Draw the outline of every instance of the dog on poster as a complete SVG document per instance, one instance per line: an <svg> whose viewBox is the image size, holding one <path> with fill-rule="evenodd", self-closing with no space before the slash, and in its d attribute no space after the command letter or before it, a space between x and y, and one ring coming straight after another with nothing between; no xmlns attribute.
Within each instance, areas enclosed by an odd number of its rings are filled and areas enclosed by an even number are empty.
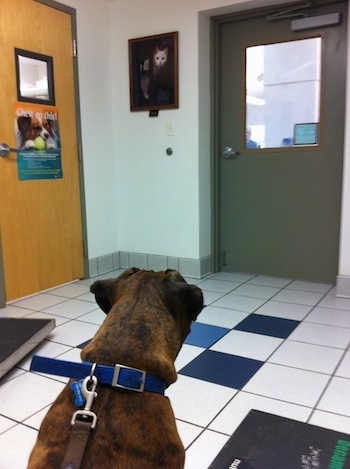
<svg viewBox="0 0 350 469"><path fill-rule="evenodd" d="M43 143L41 149L51 150L52 149L56 149L58 140L57 123L55 120L46 119L45 117L36 115L34 116L25 115L27 116L19 116L16 121L16 132L17 148L21 150L33 150L37 149L36 139L39 137Z"/></svg>

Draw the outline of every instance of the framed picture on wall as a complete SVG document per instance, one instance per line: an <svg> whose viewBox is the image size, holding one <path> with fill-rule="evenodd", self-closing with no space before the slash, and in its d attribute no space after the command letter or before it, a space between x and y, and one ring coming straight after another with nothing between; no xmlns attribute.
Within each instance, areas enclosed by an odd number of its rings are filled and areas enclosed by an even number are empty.
<svg viewBox="0 0 350 469"><path fill-rule="evenodd" d="M155 110L168 109L175 109L179 107L178 92L178 32L173 32L169 33L133 39L129 39L129 63L130 85L130 107L131 111Z"/></svg>

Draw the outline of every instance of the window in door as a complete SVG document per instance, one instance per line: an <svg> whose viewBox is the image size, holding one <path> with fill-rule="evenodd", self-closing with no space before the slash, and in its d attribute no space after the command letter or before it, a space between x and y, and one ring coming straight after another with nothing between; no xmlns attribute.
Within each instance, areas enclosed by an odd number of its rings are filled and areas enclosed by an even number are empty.
<svg viewBox="0 0 350 469"><path fill-rule="evenodd" d="M305 145L318 145L319 139L321 71L321 62L322 36L314 37L263 45L255 45L246 48L246 112L245 149L278 148Z"/></svg>

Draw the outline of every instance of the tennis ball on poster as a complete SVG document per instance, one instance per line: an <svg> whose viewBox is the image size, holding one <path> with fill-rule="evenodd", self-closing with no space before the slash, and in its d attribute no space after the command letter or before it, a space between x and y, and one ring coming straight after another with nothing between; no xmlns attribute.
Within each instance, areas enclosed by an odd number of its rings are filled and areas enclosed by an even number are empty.
<svg viewBox="0 0 350 469"><path fill-rule="evenodd" d="M45 138L44 140L41 136L37 136L34 141L34 145L36 150L44 150L46 147L46 143Z"/></svg>

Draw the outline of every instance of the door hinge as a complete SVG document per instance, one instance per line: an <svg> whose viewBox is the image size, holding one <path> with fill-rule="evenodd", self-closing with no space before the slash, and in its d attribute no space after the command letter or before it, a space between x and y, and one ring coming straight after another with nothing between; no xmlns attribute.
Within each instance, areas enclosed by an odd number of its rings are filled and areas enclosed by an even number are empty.
<svg viewBox="0 0 350 469"><path fill-rule="evenodd" d="M78 161L80 161L81 162L83 158L82 151L82 145L80 144L78 144Z"/></svg>
<svg viewBox="0 0 350 469"><path fill-rule="evenodd" d="M222 266L226 266L226 251L222 251L221 253L222 259Z"/></svg>
<svg viewBox="0 0 350 469"><path fill-rule="evenodd" d="M83 255L86 259L88 257L87 246L87 244L85 240L83 240Z"/></svg>
<svg viewBox="0 0 350 469"><path fill-rule="evenodd" d="M76 39L73 39L72 43L73 49L73 57L76 58L77 56L77 44Z"/></svg>

